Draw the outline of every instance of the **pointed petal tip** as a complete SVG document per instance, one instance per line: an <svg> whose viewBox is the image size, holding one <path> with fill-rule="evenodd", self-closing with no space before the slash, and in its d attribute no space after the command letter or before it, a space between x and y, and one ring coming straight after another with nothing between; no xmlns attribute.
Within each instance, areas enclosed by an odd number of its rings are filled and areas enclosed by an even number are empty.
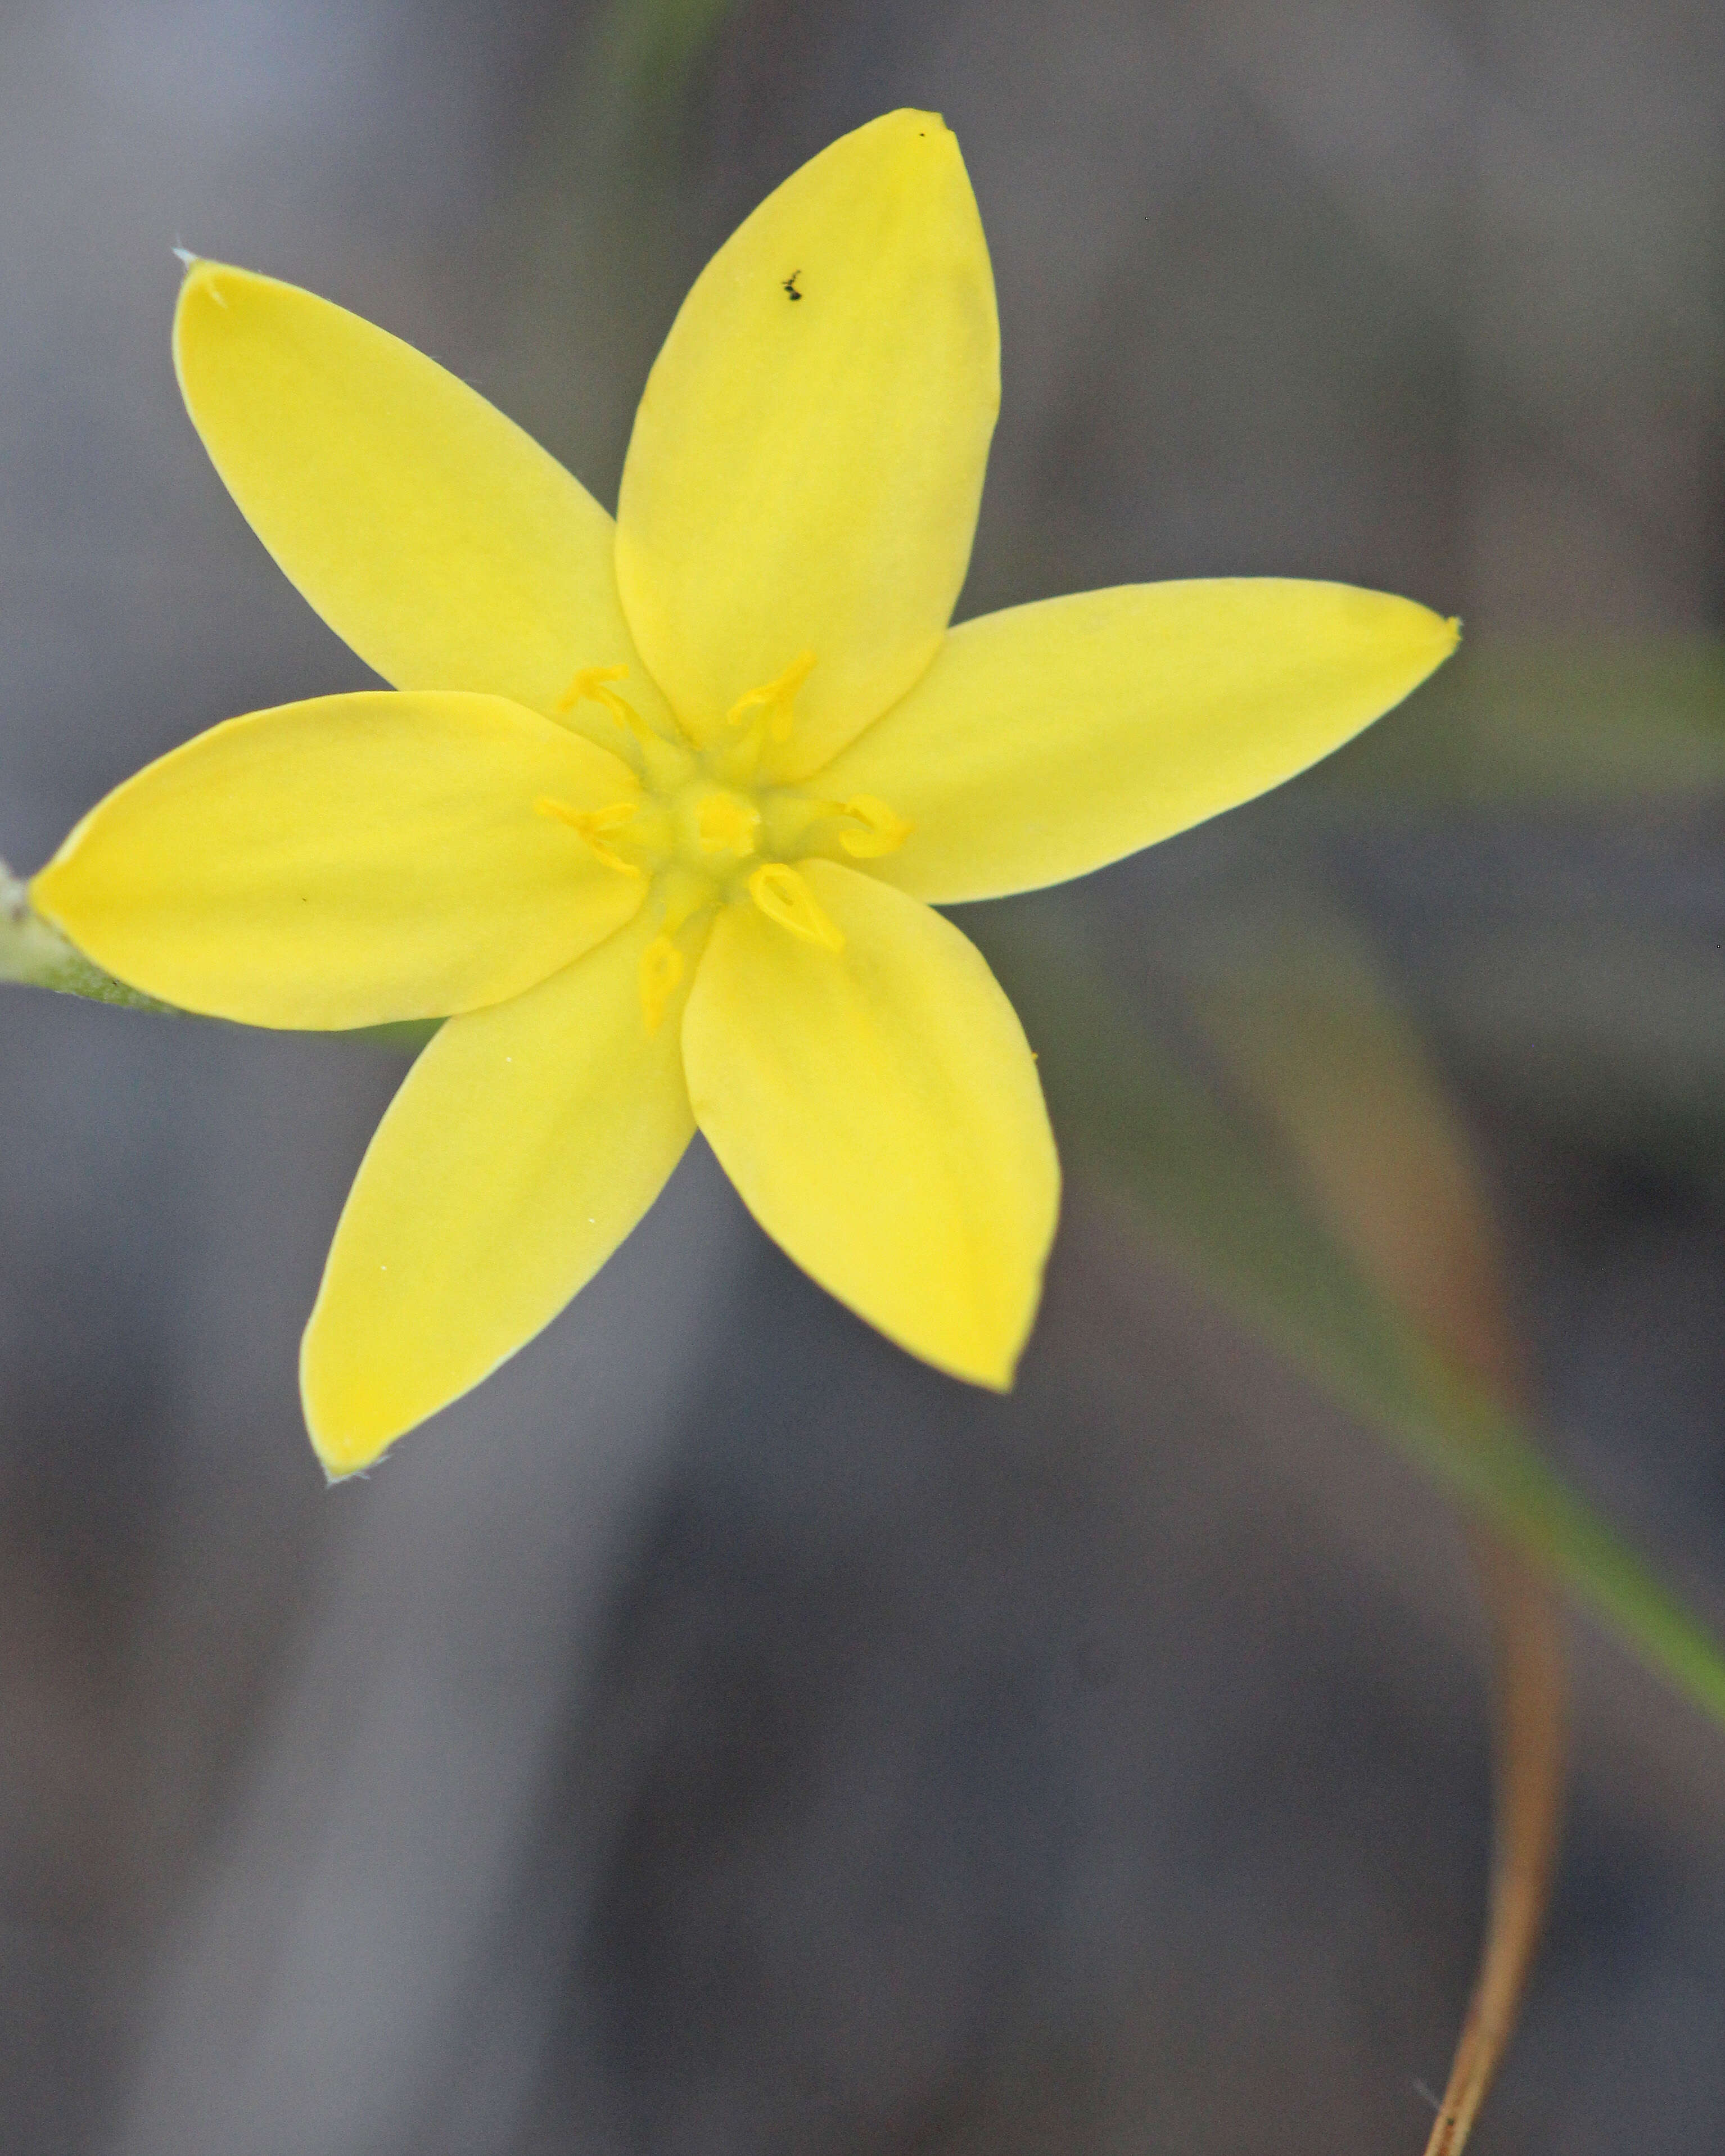
<svg viewBox="0 0 1725 2156"><path fill-rule="evenodd" d="M922 1322L913 1328L883 1321L880 1314L851 1303L858 1316L882 1332L893 1345L945 1378L1004 1398L1015 1390L1019 1364L1033 1337L1040 1306L1045 1250L1028 1286L1028 1296L1017 1299L1014 1311L970 1312L953 1323L932 1327Z"/></svg>
<svg viewBox="0 0 1725 2156"><path fill-rule="evenodd" d="M370 1466L381 1461L388 1455L379 1455L375 1460L355 1466L332 1465L319 1449L314 1439L313 1447L322 1469L326 1490L332 1491L352 1481L368 1480Z"/></svg>
<svg viewBox="0 0 1725 2156"><path fill-rule="evenodd" d="M957 1347L906 1338L896 1338L894 1344L951 1379L1004 1398L1015 1389L1018 1366L1034 1327L1034 1317L1007 1351L970 1342Z"/></svg>
<svg viewBox="0 0 1725 2156"><path fill-rule="evenodd" d="M388 1455L393 1445L412 1424L398 1428L367 1428L316 1400L306 1350L310 1339L310 1327L301 1353L300 1390L302 1409L310 1440L329 1488L364 1477Z"/></svg>
<svg viewBox="0 0 1725 2156"><path fill-rule="evenodd" d="M882 116L855 131L857 138L873 138L883 154L911 155L917 142L925 141L962 166L963 160L957 135L940 112L903 106Z"/></svg>
<svg viewBox="0 0 1725 2156"><path fill-rule="evenodd" d="M922 136L953 136L953 131L947 125L942 112L911 107L901 107L885 116L875 125Z"/></svg>
<svg viewBox="0 0 1725 2156"><path fill-rule="evenodd" d="M947 1366L949 1373L963 1382L1004 1397L1014 1391L1019 1365L1032 1336L1040 1301L1040 1286L1039 1279L1029 1311L1007 1345L978 1345Z"/></svg>
<svg viewBox="0 0 1725 2156"><path fill-rule="evenodd" d="M1444 662L1457 648L1462 638L1463 623L1460 616L1448 616L1416 599L1366 587L1310 587L1314 592L1332 588L1346 599L1355 595L1367 605L1354 625L1356 634L1369 640L1397 644L1414 661L1424 660L1430 670Z"/></svg>
<svg viewBox="0 0 1725 2156"><path fill-rule="evenodd" d="M173 251L182 264L185 273L181 288L180 302L182 308L188 298L202 293L218 297L218 288L223 276L236 274L227 265L177 247Z"/></svg>
<svg viewBox="0 0 1725 2156"><path fill-rule="evenodd" d="M1443 665L1456 652L1462 638L1463 623L1459 616L1447 617L1410 602L1425 619L1421 625L1425 633L1425 649L1427 655L1424 673L1417 678L1423 680Z"/></svg>
<svg viewBox="0 0 1725 2156"><path fill-rule="evenodd" d="M321 1294L301 1337L298 1362L300 1399L308 1437L329 1488L365 1476L411 1424L379 1426L376 1416L362 1417L354 1412L352 1401L344 1404L323 1397L326 1387L314 1368L318 1321L323 1299Z"/></svg>
<svg viewBox="0 0 1725 2156"><path fill-rule="evenodd" d="M172 339L177 368L182 364L184 339L187 326L210 305L226 312L229 304L229 289L238 280L247 278L248 273L177 248L174 250L185 267L176 301Z"/></svg>
<svg viewBox="0 0 1725 2156"><path fill-rule="evenodd" d="M208 329L218 326L210 318L210 309L228 316L236 305L275 289L289 292L296 290L261 273L234 264L202 256L177 247L174 251L185 267L177 298L171 338L177 364L182 361L183 341L188 325L203 324Z"/></svg>

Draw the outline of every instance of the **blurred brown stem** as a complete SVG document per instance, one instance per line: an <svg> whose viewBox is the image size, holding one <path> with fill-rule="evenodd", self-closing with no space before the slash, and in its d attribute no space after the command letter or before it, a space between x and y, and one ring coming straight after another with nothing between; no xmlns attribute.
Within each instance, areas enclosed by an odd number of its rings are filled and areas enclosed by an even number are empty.
<svg viewBox="0 0 1725 2156"><path fill-rule="evenodd" d="M1560 1843L1567 1748L1565 1661L1560 1606L1551 1586L1496 1538L1480 1530L1473 1537L1476 1561L1491 1609L1494 1630L1496 1778L1494 1843L1486 1929L1476 1980L1443 2098L1425 2156L1460 2156L1512 2035L1544 1925Z"/></svg>
<svg viewBox="0 0 1725 2156"><path fill-rule="evenodd" d="M1410 1029L1354 955L1332 945L1314 965L1312 952L1291 954L1276 983L1239 982L1203 1001L1206 1029L1238 1083L1286 1148L1325 1226L1445 1359L1507 1403L1519 1407L1528 1392L1490 1205L1466 1134ZM1475 1984L1426 2156L1459 2156L1513 2033L1547 1913L1559 1844L1567 1759L1565 1656L1561 1613L1551 1583L1523 1557L1482 1528L1470 1536L1494 1635L1495 1838L1486 1933Z"/></svg>

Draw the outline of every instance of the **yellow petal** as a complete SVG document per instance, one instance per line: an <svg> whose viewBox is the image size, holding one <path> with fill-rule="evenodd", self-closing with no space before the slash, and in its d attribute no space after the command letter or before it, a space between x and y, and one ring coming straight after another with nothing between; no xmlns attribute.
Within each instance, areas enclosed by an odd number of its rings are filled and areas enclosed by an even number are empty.
<svg viewBox="0 0 1725 2156"><path fill-rule="evenodd" d="M229 721L147 767L91 810L32 885L33 904L118 978L187 1009L270 1027L339 1028L459 1011L511 997L579 955L629 919L643 901L644 881L605 866L578 831L536 805L547 798L588 812L635 794L637 782L618 758L518 706L490 697L374 692L309 701Z"/></svg>
<svg viewBox="0 0 1725 2156"><path fill-rule="evenodd" d="M313 1443L332 1475L362 1469L399 1435L475 1385L547 1325L596 1271L651 1205L694 1132L674 1024L649 1035L637 988L641 957L658 924L645 917L511 1003L449 1020L415 1063L373 1137L338 1226L301 1351L302 1397Z"/></svg>
<svg viewBox="0 0 1725 2156"><path fill-rule="evenodd" d="M683 1030L685 1064L697 1122L753 1214L791 1256L828 1290L911 1353L971 1382L1006 1389L1033 1321L1058 1205L1059 1170L1034 1065L1015 1014L974 946L940 916L859 872L817 860L799 865L819 905L844 934L842 952L788 932L752 904L726 907L715 927L691 992Z"/></svg>
<svg viewBox="0 0 1725 2156"><path fill-rule="evenodd" d="M616 593L612 520L565 470L473 389L404 343L336 305L290 285L219 264L194 263L182 286L174 329L175 362L188 410L218 470L254 529L310 603L367 664L398 687L497 693L552 716L578 670L634 660ZM608 742L604 715L592 705L571 714L571 722ZM658 711L657 694L635 663L629 690Z"/></svg>
<svg viewBox="0 0 1725 2156"><path fill-rule="evenodd" d="M1225 579L1127 587L1041 602L979 619L953 630L923 681L820 775L823 793L878 795L915 825L901 850L870 865L881 878L939 904L1000 896L1080 875L1255 796L1327 754L1406 696L1455 648L1458 625L1409 601L1346 586L1278 579Z"/></svg>
<svg viewBox="0 0 1725 2156"><path fill-rule="evenodd" d="M800 169L755 212L708 265L688 296L649 377L627 457L619 504L618 564L624 605L642 654L689 731L710 742L734 702L773 681L806 650L817 662L797 696L795 737L775 752L772 769L787 778L814 769L916 680L936 651L966 571L999 391L998 332L992 280L980 223L956 140L937 115L900 110L844 137Z"/></svg>

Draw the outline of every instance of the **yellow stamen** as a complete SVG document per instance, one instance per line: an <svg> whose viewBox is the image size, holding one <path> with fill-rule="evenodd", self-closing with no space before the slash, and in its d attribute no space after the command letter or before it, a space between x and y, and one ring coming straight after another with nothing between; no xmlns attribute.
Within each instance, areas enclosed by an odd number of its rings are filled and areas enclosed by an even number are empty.
<svg viewBox="0 0 1725 2156"><path fill-rule="evenodd" d="M835 952L844 949L845 937L819 906L803 876L783 863L772 863L757 869L748 879L747 889L757 906L769 919L800 937Z"/></svg>
<svg viewBox="0 0 1725 2156"><path fill-rule="evenodd" d="M669 1001L682 978L685 969L683 954L669 934L662 933L644 951L639 965L639 986L644 1022L649 1035L656 1034L663 1023Z"/></svg>
<svg viewBox="0 0 1725 2156"><path fill-rule="evenodd" d="M648 747L658 743L662 737L609 684L627 677L629 670L625 664L580 669L556 706L559 713L572 711L583 700L598 702L622 732Z"/></svg>
<svg viewBox="0 0 1725 2156"><path fill-rule="evenodd" d="M625 664L589 667L578 671L567 689L558 701L556 708L560 712L569 712L585 699L606 702L607 697L601 693L604 685L627 678L629 669Z"/></svg>
<svg viewBox="0 0 1725 2156"><path fill-rule="evenodd" d="M762 686L749 691L732 706L727 714L727 725L739 728L752 712L760 711L765 713L768 737L777 743L788 740L793 730L794 699L817 661L814 652L804 649L777 677Z"/></svg>
<svg viewBox="0 0 1725 2156"><path fill-rule="evenodd" d="M900 817L885 802L874 796L857 795L841 804L838 813L863 824L862 830L841 832L839 844L853 857L865 859L879 858L898 850L916 827L910 820Z"/></svg>
<svg viewBox="0 0 1725 2156"><path fill-rule="evenodd" d="M624 829L637 815L637 805L629 802L619 802L598 811L581 811L549 797L542 797L535 802L536 811L564 823L577 832L603 865L636 878L644 873L639 866L617 853L606 841L608 834Z"/></svg>
<svg viewBox="0 0 1725 2156"><path fill-rule="evenodd" d="M762 818L758 808L730 793L716 793L706 797L700 804L696 822L701 848L706 852L728 851L741 858L754 851Z"/></svg>

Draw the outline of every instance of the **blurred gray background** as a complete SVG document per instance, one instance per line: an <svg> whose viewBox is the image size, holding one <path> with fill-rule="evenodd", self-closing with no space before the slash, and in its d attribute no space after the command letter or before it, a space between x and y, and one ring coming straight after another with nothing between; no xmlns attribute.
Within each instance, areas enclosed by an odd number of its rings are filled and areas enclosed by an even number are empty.
<svg viewBox="0 0 1725 2156"><path fill-rule="evenodd" d="M1070 1192L1041 1327L1013 1399L988 1400L906 1362L768 1248L698 1147L645 1226L549 1335L366 1481L325 1492L298 1422L295 1347L347 1181L400 1065L353 1047L151 1019L13 990L0 1013L0 2138L21 2156L547 2156L1418 2151L1448 2061L1476 1943L1488 1830L1484 1662L1460 1537L1434 1494L1214 1311L1093 1187ZM226 500L180 410L167 356L177 242L306 283L406 336L486 391L611 501L639 383L689 277L759 196L838 132L901 102L942 108L960 133L993 249L1005 339L1005 403L965 612L1108 582L1230 571L1347 578L1463 613L1473 639L1717 639L1725 624L1725 17L1710 0L1294 0L1294 5L833 0L595 10L540 0L8 0L0 9L0 852L32 870L101 789L207 723L363 678L271 566ZM1123 994L1196 924L1308 887L1351 909L1426 1029L1489 1158L1560 1456L1716 1620L1725 1614L1725 885L1715 795L1542 808L1309 783L1038 908L1125 957ZM1707 2152L1725 2145L1725 1743L1583 1628L1576 1795L1550 1946L1481 2150Z"/></svg>

